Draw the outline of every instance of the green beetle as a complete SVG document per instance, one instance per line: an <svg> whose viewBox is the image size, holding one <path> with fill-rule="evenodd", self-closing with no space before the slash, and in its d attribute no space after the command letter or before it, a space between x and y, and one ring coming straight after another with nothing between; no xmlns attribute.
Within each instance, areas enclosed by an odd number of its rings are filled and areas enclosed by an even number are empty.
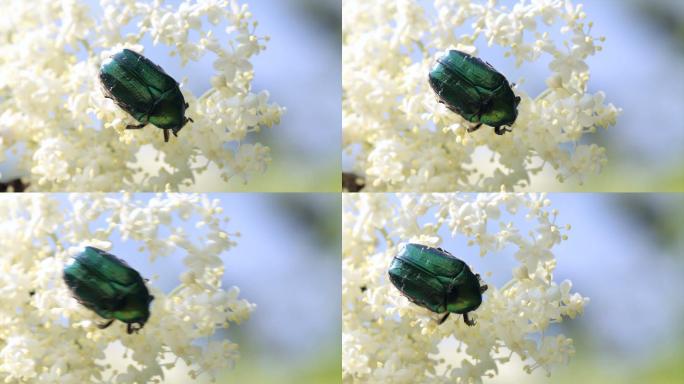
<svg viewBox="0 0 684 384"><path fill-rule="evenodd" d="M451 313L463 314L463 319L467 325L472 326L476 323L469 318L468 313L478 308L482 301L482 294L488 289L487 285L482 285L479 274L474 274L464 262L442 249L413 243L408 243L401 248L398 255L394 257L388 271L390 280L394 286L412 302L436 313L447 313L440 319L439 324L443 323Z"/></svg>
<svg viewBox="0 0 684 384"><path fill-rule="evenodd" d="M120 107L141 123L137 125L128 125L125 129L140 129L150 123L163 130L165 143L169 141L169 131L176 135L188 121L193 122L191 118L185 117L185 112L188 107L176 81L166 73L162 68L136 52L128 49L124 49L112 56L102 64L99 73L99 78L106 97L111 99Z"/></svg>
<svg viewBox="0 0 684 384"><path fill-rule="evenodd" d="M111 325L113 321L117 319L127 324L127 330L128 334L136 332L144 326L150 315L149 306L154 297L150 295L143 279L138 272L129 266L122 260L111 254L97 248L88 246L79 254L75 258L73 263L65 267L63 271L63 279L77 300L83 305L109 321L103 324L98 324L99 328L104 329ZM134 324L138 325L135 329Z"/></svg>
<svg viewBox="0 0 684 384"><path fill-rule="evenodd" d="M429 73L429 84L438 96L440 102L446 105L448 109L458 114L468 121L478 124L468 129L469 132L475 131L483 124L494 127L495 133L501 135L510 130L505 127L514 124L518 114L517 107L520 102L520 97L516 96L506 78L489 64L478 58L457 50L450 50L438 58L436 63Z"/></svg>

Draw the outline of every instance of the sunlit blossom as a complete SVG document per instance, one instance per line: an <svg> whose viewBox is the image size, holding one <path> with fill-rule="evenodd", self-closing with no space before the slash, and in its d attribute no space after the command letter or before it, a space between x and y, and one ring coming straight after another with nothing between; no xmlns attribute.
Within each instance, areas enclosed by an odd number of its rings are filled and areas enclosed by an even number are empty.
<svg viewBox="0 0 684 384"><path fill-rule="evenodd" d="M366 179L365 191L499 191L503 185L508 190L534 189L530 178L547 169L557 180L582 182L586 176L600 171L607 161L605 149L591 142L595 131L615 124L619 109L607 102L604 92L590 92L588 58L601 50L601 38L593 36L583 8L569 0L520 1L511 7L500 5L498 1L444 0L365 1L361 0L344 0L343 5L343 148L353 160L351 171ZM438 54L448 49L455 49L479 56L477 42L501 47L505 53L501 60L513 60L516 66L525 66L544 58L551 58L548 72L538 74L546 78L547 88L538 94L527 93L523 78L509 77L509 81L519 84L513 90L521 99L518 116L510 133L498 137L489 126L470 133L466 130L473 125L440 104L428 84L427 76ZM552 39L549 29L558 31L559 39Z"/></svg>
<svg viewBox="0 0 684 384"><path fill-rule="evenodd" d="M550 372L555 365L565 364L574 353L573 340L563 335L549 335L549 326L581 314L589 299L571 290L573 284L568 280L560 282L553 277L557 262L553 248L566 239L568 227L556 224L558 213L547 196L503 193L486 194L345 194L343 198L343 266L342 299L343 315L342 364L344 381L356 383L479 383L484 378L497 375L500 366L509 363L512 355L517 355L525 364L522 369L528 372L540 369ZM482 276L488 286L481 306L469 315L478 322L471 328L462 321L452 318L439 326L438 315L412 303L390 283L387 273L390 262L404 242L414 242L432 246L444 246L444 233L466 240L473 256L498 257L504 249L513 249L516 263L511 272L499 280L508 282L500 286L491 283L493 276L488 274ZM448 341L455 338L459 344L450 349ZM518 227L519 221L525 221L525 231Z"/></svg>
<svg viewBox="0 0 684 384"><path fill-rule="evenodd" d="M221 257L234 246L237 233L227 233L224 228L226 218L218 201L199 195L172 194L155 196L143 201L129 195L79 194L71 195L67 203L45 194L0 197L0 247L3 251L0 263L0 380L5 382L74 383L92 382L131 383L164 382L164 373L180 362L187 364L189 378L205 375L213 376L221 369L233 366L239 356L238 345L217 332L247 320L256 306L239 296L239 287L223 287L224 264ZM107 329L98 329L96 325L104 321L76 301L62 280L62 269L86 244L108 250L132 264L143 255L136 252L122 255L115 245L130 242L163 267L146 283L153 297L150 319L138 333L127 335L124 323L116 322ZM178 285L168 293L158 287L159 276L177 271ZM184 267L179 270L168 268L172 251L181 255ZM111 367L111 359L124 361L125 371ZM198 230L186 232L181 229L189 224Z"/></svg>
<svg viewBox="0 0 684 384"><path fill-rule="evenodd" d="M3 2L4 8L13 10L0 20L0 131L0 160L7 151L15 156L30 191L176 191L182 186L192 187L196 178L214 164L223 180L236 177L246 181L253 174L264 171L271 159L268 147L255 141L252 136L261 129L278 123L284 108L270 102L268 91L253 92L251 83L255 75L250 60L264 49L267 38L256 35L256 24L246 4L233 0L184 1L172 6L162 1L101 0L99 6L91 7L82 1L10 0ZM210 80L203 95L195 95L186 88L188 77L198 75L186 72L175 74L189 108L185 114L195 122L187 124L169 143L164 143L160 130L151 125L141 130L125 130L126 125L137 125L136 120L104 96L98 78L99 67L108 57L126 47L145 55L150 44L168 46L171 56L183 66L207 56L214 60ZM143 163L155 158L154 166L141 167L140 157L144 146L147 150ZM159 64L161 57L148 57Z"/></svg>

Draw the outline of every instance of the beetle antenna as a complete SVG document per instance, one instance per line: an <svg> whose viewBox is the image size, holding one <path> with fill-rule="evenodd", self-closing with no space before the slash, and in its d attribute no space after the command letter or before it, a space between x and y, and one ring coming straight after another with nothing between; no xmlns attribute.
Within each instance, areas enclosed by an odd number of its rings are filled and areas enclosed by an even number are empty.
<svg viewBox="0 0 684 384"><path fill-rule="evenodd" d="M440 250L445 253L451 255L451 253L444 249L440 247L436 248L439 250Z"/></svg>

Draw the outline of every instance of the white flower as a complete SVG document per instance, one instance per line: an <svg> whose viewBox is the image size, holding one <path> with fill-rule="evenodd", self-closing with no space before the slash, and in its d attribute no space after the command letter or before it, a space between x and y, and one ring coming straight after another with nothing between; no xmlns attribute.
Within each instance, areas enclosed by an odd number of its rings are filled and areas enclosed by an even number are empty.
<svg viewBox="0 0 684 384"><path fill-rule="evenodd" d="M234 236L221 228L225 219L218 201L211 201L205 196L180 194L158 195L142 202L129 195L72 194L68 202L58 200L46 194L0 197L0 248L4 249L0 262L0 373L0 382L81 383L95 381L131 383L162 382L165 371L181 361L190 366L190 379L202 374L214 375L218 370L233 366L239 356L238 345L228 340L215 337L220 330L248 319L255 305L239 297L238 287L222 287L224 267L219 256L234 246ZM169 294L158 289L153 275L147 285L155 299L151 304L149 320L138 334L127 335L124 324L118 321L104 331L95 326L103 320L76 301L62 280L62 271L67 262L86 245L102 247L129 261L135 258L135 254L120 255L112 246L122 242L133 242L150 255L150 259L167 257L173 252L181 252L186 269L177 277L180 282ZM109 366L106 350L122 350L125 370ZM190 234L180 230L182 221L192 223L200 220L202 224Z"/></svg>
<svg viewBox="0 0 684 384"><path fill-rule="evenodd" d="M599 127L614 126L619 109L606 102L602 91L593 94L588 92L589 70L585 60L601 49L599 39L590 34L591 27L580 5L574 5L570 0L519 2L510 7L499 5L497 1L445 0L420 1L416 0L382 1L344 0L343 8L343 146L346 153L353 156L353 172L366 178L367 191L494 191L532 188L529 179L546 168L552 168L558 180L577 179L580 183L586 175L599 172L606 161L605 149L593 144L580 144ZM548 88L538 95L526 94L524 84L515 87L514 91L521 99L513 131L500 137L486 126L470 134L465 130L473 125L440 104L428 84L427 75L440 51L455 49L478 55L475 43L479 40L505 49L504 56L513 58L517 66L540 60L543 56L551 58L547 80ZM566 38L554 41L543 29L558 29ZM508 77L510 82L521 83L524 79Z"/></svg>
<svg viewBox="0 0 684 384"><path fill-rule="evenodd" d="M266 38L255 35L256 26L246 5L233 0L182 1L176 6L164 5L162 1L100 0L100 7L90 9L81 1L7 0L2 5L13 12L0 22L0 50L4 51L0 65L0 159L8 150L18 157L19 167L27 173L23 178L30 190L51 191L177 191L181 186L192 187L197 176L206 171L209 165L215 165L223 179L237 176L247 180L252 174L264 171L269 161L268 148L259 143L248 144L260 150L249 158L249 167L242 161L234 161L235 153L230 149L245 145L259 129L277 124L284 109L270 102L268 92L252 93L251 84L254 77L251 58L265 49ZM155 45L165 44L182 65L210 54L215 56L210 88L202 95L194 95L181 85L184 98L189 105L186 116L193 119L168 143L163 142L161 130L149 125L143 130L125 130L126 126L138 124L135 119L103 95L98 78L99 66L113 54L126 47L145 55L144 43L148 38ZM222 26L224 33L218 32L214 25ZM160 62L158 57L147 57L154 62ZM153 153L141 160L140 154ZM186 82L179 74L175 80Z"/></svg>
<svg viewBox="0 0 684 384"><path fill-rule="evenodd" d="M31 171L38 179L38 184L42 185L49 182L62 182L69 179L68 169L69 165L67 158L72 149L67 142L58 138L47 138L38 144L38 147L33 156L34 165Z"/></svg>
<svg viewBox="0 0 684 384"><path fill-rule="evenodd" d="M343 380L357 383L420 383L424 382L455 383L479 382L498 373L498 367L509 362L511 353L530 363L523 369L530 371L540 368L550 371L554 365L565 364L574 351L572 340L562 335L550 336L544 334L550 325L581 314L589 299L571 291L572 284L568 279L559 284L554 279L555 259L552 249L566 238L555 221L558 212L551 209L551 201L544 195L498 193L473 195L453 194L344 194L343 199L342 358ZM517 263L511 272L512 278L500 287L490 282L497 277L482 275L488 286L481 306L470 315L478 321L475 327L467 327L462 321L450 320L438 326L436 315L406 299L388 280L387 269L400 244L409 241L435 246L441 246L443 233L465 238L470 246L477 246L480 256L494 257L505 248L517 249L515 256ZM454 338L459 342L458 354L442 351L446 341ZM518 230L512 215L525 220L526 231ZM444 355L460 357L445 359Z"/></svg>

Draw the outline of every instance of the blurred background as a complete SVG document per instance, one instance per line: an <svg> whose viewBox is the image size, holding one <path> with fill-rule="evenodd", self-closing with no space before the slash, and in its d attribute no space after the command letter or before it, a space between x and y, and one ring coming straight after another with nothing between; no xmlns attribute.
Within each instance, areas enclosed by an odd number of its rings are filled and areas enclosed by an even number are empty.
<svg viewBox="0 0 684 384"><path fill-rule="evenodd" d="M248 4L254 20L258 21L256 35L270 37L265 50L252 59L255 75L252 85L254 94L266 89L270 94L270 101L286 108L279 125L263 129L255 135L250 135L249 141L257 141L270 147L272 162L264 174L253 176L246 185L239 177L227 183L222 182L215 167L210 167L208 172L197 178L196 184L186 190L206 192L235 191L315 192L340 190L341 106L341 0L239 0L239 4ZM169 47L153 45L148 35L143 41L145 53L198 97L210 88L210 77L213 72L212 63L215 58L211 53L198 62L190 62L183 68L178 58L168 56ZM8 160L0 165L0 192L15 178L21 177L24 171L17 169L13 153L7 153ZM99 0L80 0L90 5L92 15L102 18ZM151 164L155 155L152 151L142 149L141 165ZM225 36L225 25L211 27L216 36ZM166 0L165 5L178 6L180 0ZM128 29L135 29L134 22Z"/></svg>
<svg viewBox="0 0 684 384"><path fill-rule="evenodd" d="M559 210L556 224L562 227L569 223L573 228L565 232L570 238L553 249L557 262L554 279L559 283L566 279L572 280L573 290L590 299L583 315L551 326L547 335L561 333L575 340L576 353L567 366L556 367L549 378L543 369L536 369L531 376L522 370L524 363L515 358L501 369L497 378L483 382L500 384L539 383L581 383L585 384L626 383L684 383L684 274L684 230L681 225L684 214L684 194L548 194L552 208ZM448 230L441 230L443 248L465 261L481 274L486 283L501 286L511 279L515 250L508 246L500 253L477 257L479 249L468 247L464 237L451 238ZM512 220L523 234L533 224L520 216L501 215L504 221ZM443 357L454 362L458 361L455 343L442 345Z"/></svg>
<svg viewBox="0 0 684 384"><path fill-rule="evenodd" d="M198 191L242 190L247 191L308 192L341 191L340 159L341 137L341 0L241 0L240 4L246 2L258 23L257 34L271 36L266 50L253 59L255 73L253 87L255 91L265 89L270 92L272 100L287 109L277 127L263 130L255 139L271 147L273 161L265 173L252 179L245 185L237 178L225 186L214 176L208 174L198 179ZM198 73L208 70L212 64L208 62L205 70L198 68ZM201 82L209 87L209 76Z"/></svg>
<svg viewBox="0 0 684 384"><path fill-rule="evenodd" d="M554 171L550 169L532 178L532 191L613 191L617 192L640 191L684 191L684 0L612 0L590 1L574 0L572 4L582 4L588 21L593 21L592 36L606 36L602 51L586 60L590 70L589 93L604 91L607 101L622 109L616 126L586 136L586 142L599 144L607 149L608 164L599 175L588 177L581 186L575 179L560 183L556 181ZM496 46L488 47L484 39L479 39L477 44L479 55L532 97L541 93L546 87L545 80L550 72L548 68L551 58L545 55L535 62L516 68L514 58L504 58L504 48ZM546 31L557 41L564 39L557 27L540 27L542 31ZM343 156L343 169L350 170L353 163L351 156ZM512 7L518 0L499 0L498 3ZM490 154L483 150L482 158L488 164ZM430 9L431 0L418 0Z"/></svg>
<svg viewBox="0 0 684 384"><path fill-rule="evenodd" d="M608 101L623 109L615 126L588 136L588 140L607 148L608 164L601 174L588 178L582 186L568 181L559 185L550 171L538 177L535 191L614 191L618 192L639 191L684 191L684 2L680 0L603 0L599 1L572 1L576 4L582 3L589 20L595 22L592 31L593 36L606 36L602 51L586 60L591 72L589 92L604 91ZM539 94L545 86L543 74L547 73L549 58L527 68L515 70L512 61L501 61L503 72L525 76L526 82L522 86L531 95Z"/></svg>
<svg viewBox="0 0 684 384"><path fill-rule="evenodd" d="M225 371L216 378L218 383L338 383L341 377L341 312L341 276L340 265L341 203L339 194L234 194L209 194L209 199L220 199L225 215L231 219L223 227L229 233L239 232L241 237L235 238L237 245L222 256L225 267L223 283L226 289L234 285L240 287L240 297L256 304L256 309L248 320L239 325L233 325L221 335L238 344L241 357L234 369ZM153 285L167 293L179 284L178 276L184 268L181 253L158 259L153 263L137 251L138 244L133 241L117 241L116 234L112 238L112 253L123 258ZM180 364L166 374L165 383L188 383L187 366ZM181 227L188 233L196 233L195 222L202 219L198 217L185 222L175 219L172 225ZM136 194L133 198L147 201L153 194ZM90 224L94 228L105 224L104 217ZM59 194L62 203L69 206L67 195ZM209 382L207 377L201 375L199 382ZM112 352L109 356L121 356Z"/></svg>
<svg viewBox="0 0 684 384"><path fill-rule="evenodd" d="M227 257L225 283L239 285L243 297L257 304L257 308L248 321L238 327L239 333L229 332L231 339L240 344L241 359L234 370L226 372L218 381L228 383L288 384L311 383L338 383L341 376L341 199L339 194L219 194L225 211L231 218L231 225L242 234L234 251L237 257ZM188 382L180 379L178 384Z"/></svg>

